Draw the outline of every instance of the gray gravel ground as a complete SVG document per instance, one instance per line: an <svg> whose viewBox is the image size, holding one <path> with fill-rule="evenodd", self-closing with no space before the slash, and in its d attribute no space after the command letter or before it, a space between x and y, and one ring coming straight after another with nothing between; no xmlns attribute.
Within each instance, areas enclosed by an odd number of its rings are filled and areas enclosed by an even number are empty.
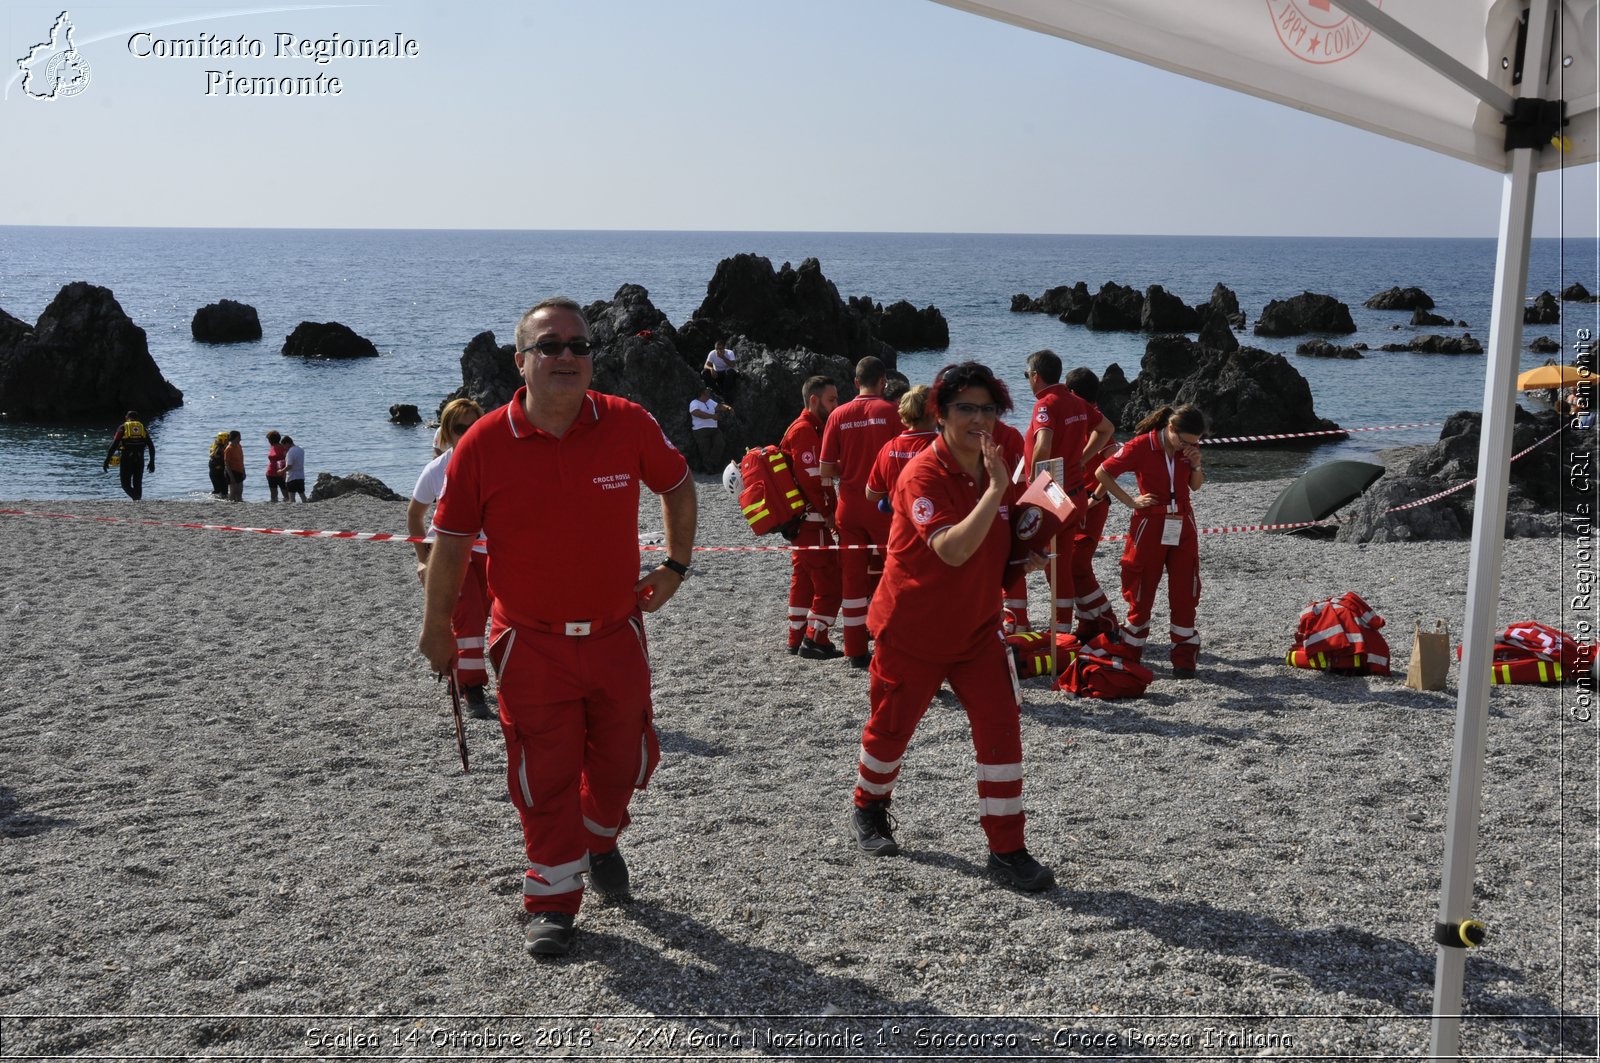
<svg viewBox="0 0 1600 1063"><path fill-rule="evenodd" d="M0 1056L627 1058L1096 1055L1413 1057L1427 1051L1457 666L1444 693L1402 688L1412 621L1444 618L1460 634L1467 544L1350 545L1254 533L1205 538L1201 677L1174 682L1160 653L1144 699L1101 704L1029 685L1022 705L1030 846L1062 882L1046 896L1019 896L986 879L965 716L947 693L932 707L907 756L895 804L905 856L875 861L855 854L846 826L867 687L864 674L782 654L787 556L765 552L702 552L696 576L649 626L664 760L624 839L638 898L630 907L585 906L575 957L543 964L524 955L518 893L523 858L496 725L470 720L473 772L460 772L444 694L413 650L421 603L408 547L4 515L0 551L0 898ZM1468 959L1462 1051L1472 1058L1592 1056L1596 1048L1596 732L1572 689L1511 688L1491 694L1476 909L1492 938ZM1397 677L1337 678L1284 667L1297 615L1308 600L1355 589L1390 621ZM4 503L9 507L170 522L227 520L402 532L404 506L347 498L301 509L195 502ZM1570 539L1508 542L1499 621L1577 622L1562 606L1585 563ZM1254 523L1283 484L1210 485L1197 498L1202 525ZM701 485L702 545L755 546L731 499L707 477ZM1115 551L1099 559L1100 579L1115 589ZM647 499L641 530L659 530L659 512Z"/></svg>

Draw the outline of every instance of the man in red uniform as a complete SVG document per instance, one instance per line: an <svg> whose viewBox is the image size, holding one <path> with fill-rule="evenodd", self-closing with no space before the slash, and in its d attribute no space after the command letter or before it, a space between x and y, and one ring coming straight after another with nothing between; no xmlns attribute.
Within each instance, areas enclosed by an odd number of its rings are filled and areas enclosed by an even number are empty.
<svg viewBox="0 0 1600 1063"><path fill-rule="evenodd" d="M1114 440L1108 439L1099 451L1086 455L1084 485L1087 509L1083 526L1072 538L1071 569L1078 625L1075 633L1080 642L1088 642L1098 635L1117 631L1118 623L1115 612L1095 574L1093 560L1111 508L1095 474L1102 461L1116 451ZM1090 369L1079 367L1068 372L1064 380L1065 387L1089 406L1091 424L1103 420L1109 424L1097 405L1099 379Z"/></svg>
<svg viewBox="0 0 1600 1063"><path fill-rule="evenodd" d="M906 465L893 490L893 518L885 574L868 616L879 645L870 666L871 713L863 732L851 821L858 849L871 856L898 855L889 808L908 744L932 697L947 679L967 713L976 757L979 821L989 846L988 869L1004 882L1031 893L1053 887L1054 875L1027 852L1024 836L1023 775L1018 686L1012 660L1000 634L999 584L1010 553L1009 505L1017 495L1005 459L991 437L997 413L1009 407L1009 393L985 365L969 362L945 368L933 388L941 433Z"/></svg>
<svg viewBox="0 0 1600 1063"><path fill-rule="evenodd" d="M489 546L488 582L493 598L489 658L497 674L501 725L507 747L508 789L520 817L529 865L521 899L531 918L526 947L536 956L562 956L571 950L585 880L609 899L628 898L628 871L616 844L633 790L645 787L660 755L651 719L650 676L641 613L660 609L686 578L696 523L696 497L687 464L643 407L588 389L593 370L588 325L575 301L547 299L526 313L516 328L516 364L525 383L508 405L481 418L457 443L434 522L438 535L430 558L420 650L437 672L448 669L457 651L450 621L473 541L481 528ZM661 495L668 560L640 577L637 528L640 484Z"/></svg>
<svg viewBox="0 0 1600 1063"><path fill-rule="evenodd" d="M1032 353L1027 360L1028 379L1036 399L1026 439L1025 459L1030 482L1037 462L1059 457L1064 460L1064 484L1080 509L1084 504L1083 469L1085 457L1098 452L1111 435L1114 427L1102 415L1091 425L1089 406L1061 384L1062 364L1058 355L1047 349ZM1054 568L1056 591L1054 604L1057 628L1071 629L1075 594L1072 578L1070 552L1076 528L1061 531L1056 541L1057 562Z"/></svg>
<svg viewBox="0 0 1600 1063"><path fill-rule="evenodd" d="M1002 591L1003 631L1008 635L1021 631L1025 632L1032 629L1028 611L1027 572L1019 566L1007 578ZM993 432L994 443L1000 447L1008 472L1014 483L1020 466L1025 473L1027 469L1024 463L1026 444L1020 431L1003 420L996 420Z"/></svg>
<svg viewBox="0 0 1600 1063"><path fill-rule="evenodd" d="M836 480L838 504L836 518L841 550L841 625L843 629L843 651L853 667L866 668L870 661L866 615L875 582L868 567L880 574L891 518L866 498L866 483L881 447L900 432L897 408L882 397L887 372L881 360L871 355L859 360L855 373L856 396L830 414L823 436L821 455L821 475L825 486Z"/></svg>
<svg viewBox="0 0 1600 1063"><path fill-rule="evenodd" d="M789 625L788 652L810 659L832 659L841 655L827 634L840 610L839 560L833 533L833 499L823 488L818 457L826 419L838 405L838 388L833 378L813 375L802 386L803 409L785 433L779 448L787 455L797 483L808 505L792 543L797 549L791 554L792 570L788 604Z"/></svg>

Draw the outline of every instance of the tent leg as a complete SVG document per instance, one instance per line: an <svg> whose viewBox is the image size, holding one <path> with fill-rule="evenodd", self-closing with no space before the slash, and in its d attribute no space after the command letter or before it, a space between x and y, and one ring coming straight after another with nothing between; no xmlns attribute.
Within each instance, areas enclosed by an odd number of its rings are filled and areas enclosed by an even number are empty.
<svg viewBox="0 0 1600 1063"><path fill-rule="evenodd" d="M1514 377L1519 364L1538 160L1536 148L1514 150L1502 200L1488 370L1486 374L1463 644L1438 923L1453 924L1471 917L1485 749L1485 724L1494 627L1501 579L1510 454L1516 397ZM1430 1052L1434 1058L1458 1056L1466 952L1459 947L1438 946ZM1543 88L1553 16L1550 0L1536 0L1531 6L1522 96L1539 96Z"/></svg>

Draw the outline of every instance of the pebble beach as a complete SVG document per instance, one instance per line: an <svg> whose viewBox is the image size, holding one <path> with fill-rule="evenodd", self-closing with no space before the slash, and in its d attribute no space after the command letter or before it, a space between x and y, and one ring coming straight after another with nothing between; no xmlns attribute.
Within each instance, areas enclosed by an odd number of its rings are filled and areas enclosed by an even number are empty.
<svg viewBox="0 0 1600 1063"><path fill-rule="evenodd" d="M908 752L894 801L903 856L874 860L856 853L847 823L868 679L841 661L807 662L782 652L789 559L779 551L703 550L681 592L648 622L662 763L623 837L636 899L625 907L586 902L573 957L544 963L524 954L519 893L524 861L496 723L467 720L471 771L460 768L446 693L414 650L423 602L408 545L180 528L186 522L405 533L405 504L346 497L302 507L196 501L5 502L0 508L88 518L1 515L0 886L7 940L0 952L0 1055L36 1058L642 1058L1413 1057L1427 1054L1459 665L1436 693L1403 687L1413 623L1443 619L1460 641L1469 543L1345 544L1271 533L1203 536L1200 676L1175 681L1159 648L1145 658L1157 675L1143 698L1101 703L1025 682L1022 709L1029 847L1061 883L1044 895L1015 894L987 878L966 717L948 691L933 703ZM1592 1057L1596 1051L1596 729L1583 694L1572 687L1491 690L1474 909L1490 938L1467 958L1461 1053L1471 1059ZM1300 609L1350 589L1387 618L1395 675L1348 678L1285 667ZM1573 588L1586 564L1574 539L1508 540L1495 630L1531 618L1574 631ZM1207 485L1195 501L1201 527L1255 523L1287 480ZM701 547L760 547L720 483L699 477ZM1115 599L1117 546L1105 545L1095 568ZM640 535L660 534L659 506L644 498ZM1045 617L1046 586L1032 578L1033 616ZM1166 626L1164 589L1151 628Z"/></svg>

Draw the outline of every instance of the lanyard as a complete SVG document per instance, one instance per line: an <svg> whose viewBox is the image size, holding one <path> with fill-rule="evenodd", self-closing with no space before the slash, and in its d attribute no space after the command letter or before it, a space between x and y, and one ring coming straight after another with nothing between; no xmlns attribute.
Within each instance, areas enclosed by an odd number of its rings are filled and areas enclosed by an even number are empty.
<svg viewBox="0 0 1600 1063"><path fill-rule="evenodd" d="M1169 476L1169 513L1176 513L1178 509L1176 502L1175 456L1166 452L1165 446L1163 445L1163 452Z"/></svg>

